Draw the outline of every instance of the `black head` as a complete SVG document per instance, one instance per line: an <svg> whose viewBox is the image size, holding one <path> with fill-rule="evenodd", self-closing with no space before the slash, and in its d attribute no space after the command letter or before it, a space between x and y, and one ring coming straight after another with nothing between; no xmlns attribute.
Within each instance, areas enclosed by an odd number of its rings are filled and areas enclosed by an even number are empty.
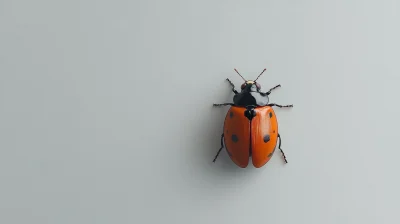
<svg viewBox="0 0 400 224"><path fill-rule="evenodd" d="M241 85L241 91L244 92L259 92L261 88L261 85L258 83L254 81L249 80L247 81Z"/></svg>

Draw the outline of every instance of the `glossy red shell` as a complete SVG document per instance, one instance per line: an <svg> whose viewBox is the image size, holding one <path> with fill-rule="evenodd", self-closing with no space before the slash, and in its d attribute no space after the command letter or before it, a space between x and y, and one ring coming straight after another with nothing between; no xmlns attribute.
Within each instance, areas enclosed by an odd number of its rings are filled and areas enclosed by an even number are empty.
<svg viewBox="0 0 400 224"><path fill-rule="evenodd" d="M236 165L243 168L247 167L251 158L252 163L254 167L259 168L265 165L271 158L276 148L278 137L278 122L274 110L269 106L264 106L255 108L256 116L250 121L243 115L247 108L232 106L227 113L224 123L224 144L229 156Z"/></svg>

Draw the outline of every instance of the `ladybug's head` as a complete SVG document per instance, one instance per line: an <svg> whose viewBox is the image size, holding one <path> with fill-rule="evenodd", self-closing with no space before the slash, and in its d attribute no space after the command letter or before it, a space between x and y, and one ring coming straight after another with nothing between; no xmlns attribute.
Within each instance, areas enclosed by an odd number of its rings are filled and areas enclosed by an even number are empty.
<svg viewBox="0 0 400 224"><path fill-rule="evenodd" d="M261 87L261 85L255 81L267 70L265 69L263 70L254 81L250 80L248 80L244 79L242 75L235 69L234 69L241 78L245 81L241 86L241 91L244 92L256 92L260 91Z"/></svg>
<svg viewBox="0 0 400 224"><path fill-rule="evenodd" d="M259 91L261 89L261 85L258 83L254 81L249 80L247 81L241 85L241 89L242 91L253 92Z"/></svg>

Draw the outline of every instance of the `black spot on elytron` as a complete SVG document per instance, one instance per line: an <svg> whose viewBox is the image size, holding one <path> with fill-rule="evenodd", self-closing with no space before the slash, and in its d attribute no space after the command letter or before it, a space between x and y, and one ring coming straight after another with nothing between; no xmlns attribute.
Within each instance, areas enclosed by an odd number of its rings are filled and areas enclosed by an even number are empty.
<svg viewBox="0 0 400 224"><path fill-rule="evenodd" d="M273 115L271 111L269 114L270 119L271 118L272 118Z"/></svg>
<svg viewBox="0 0 400 224"><path fill-rule="evenodd" d="M265 135L263 139L266 144L270 139L270 135L266 134L268 135Z"/></svg>
<svg viewBox="0 0 400 224"><path fill-rule="evenodd" d="M238 139L237 135L233 134L231 138L233 142L236 142L234 143L238 142L239 139Z"/></svg>
<svg viewBox="0 0 400 224"><path fill-rule="evenodd" d="M234 115L234 113L232 112L230 112L230 117L231 119Z"/></svg>
<svg viewBox="0 0 400 224"><path fill-rule="evenodd" d="M274 133L277 131L273 130L273 134Z"/></svg>
<svg viewBox="0 0 400 224"><path fill-rule="evenodd" d="M268 156L269 158L272 157L273 153L272 151Z"/></svg>

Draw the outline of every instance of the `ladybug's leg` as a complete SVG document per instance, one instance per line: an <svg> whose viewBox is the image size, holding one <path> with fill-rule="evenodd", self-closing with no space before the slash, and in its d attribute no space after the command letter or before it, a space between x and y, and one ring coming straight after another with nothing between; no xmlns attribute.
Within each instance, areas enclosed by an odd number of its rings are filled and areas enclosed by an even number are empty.
<svg viewBox="0 0 400 224"><path fill-rule="evenodd" d="M293 105L281 105L273 103L271 104L267 104L267 106L272 106L270 107L275 106L282 108L285 107L293 107Z"/></svg>
<svg viewBox="0 0 400 224"><path fill-rule="evenodd" d="M223 147L223 142L224 134L222 134L221 137L221 146L218 152L217 153L217 154L214 159L213 162L215 162L217 158L219 155L219 154L221 151Z"/></svg>
<svg viewBox="0 0 400 224"><path fill-rule="evenodd" d="M235 85L227 78L226 80L229 82L232 88L232 91L236 94L238 94L238 91L235 90Z"/></svg>
<svg viewBox="0 0 400 224"><path fill-rule="evenodd" d="M232 106L235 104L231 103L224 103L220 104L213 104L213 106Z"/></svg>
<svg viewBox="0 0 400 224"><path fill-rule="evenodd" d="M278 132L279 143L278 147L280 150L282 154L283 158L286 164L287 163L288 163L285 155L282 149L281 148L281 138L279 133Z"/></svg>
<svg viewBox="0 0 400 224"><path fill-rule="evenodd" d="M279 83L278 85L272 88L267 92L264 94L269 95L270 95L273 90L279 87L281 87L281 86Z"/></svg>

